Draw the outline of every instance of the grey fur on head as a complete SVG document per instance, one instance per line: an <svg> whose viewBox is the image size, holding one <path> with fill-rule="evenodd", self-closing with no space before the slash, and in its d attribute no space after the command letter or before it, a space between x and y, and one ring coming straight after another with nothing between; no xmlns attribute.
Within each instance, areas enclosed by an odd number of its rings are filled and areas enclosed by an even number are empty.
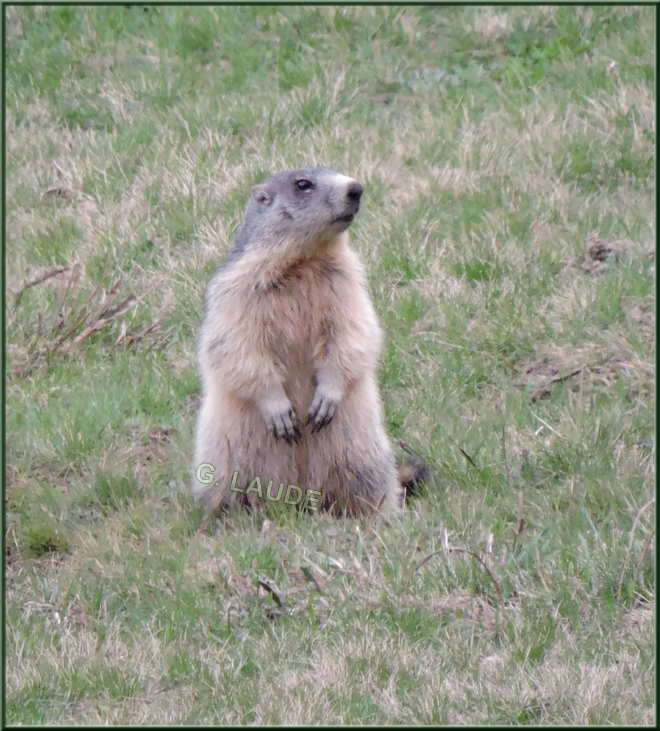
<svg viewBox="0 0 660 731"><path fill-rule="evenodd" d="M327 167L318 167L311 169L305 168L277 173L253 188L240 225L236 235L235 248L239 250L249 244L258 244L267 240L270 247L284 241L291 235L292 223L295 223L296 239L301 246L313 246L319 239L330 234L335 235L349 227L359 209L363 189L361 185ZM348 186L337 185L341 181L346 181Z"/></svg>

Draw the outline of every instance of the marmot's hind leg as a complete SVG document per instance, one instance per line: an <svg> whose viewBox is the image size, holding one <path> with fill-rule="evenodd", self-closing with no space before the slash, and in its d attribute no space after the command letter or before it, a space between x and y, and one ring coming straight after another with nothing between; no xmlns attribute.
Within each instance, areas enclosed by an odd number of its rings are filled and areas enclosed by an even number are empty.
<svg viewBox="0 0 660 731"><path fill-rule="evenodd" d="M385 458L379 466L352 463L338 468L326 483L329 489L325 490L322 506L323 510L328 510L337 515L344 513L353 517L360 517L377 511L383 515L395 514L403 511L404 493L398 480L394 464Z"/></svg>
<svg viewBox="0 0 660 731"><path fill-rule="evenodd" d="M223 503L229 504L229 485L226 473L231 466L228 441L225 434L218 428L218 419L212 407L212 399L206 398L203 402L198 415L195 444L195 456L193 466L192 490L195 497L202 502L207 509L223 507Z"/></svg>

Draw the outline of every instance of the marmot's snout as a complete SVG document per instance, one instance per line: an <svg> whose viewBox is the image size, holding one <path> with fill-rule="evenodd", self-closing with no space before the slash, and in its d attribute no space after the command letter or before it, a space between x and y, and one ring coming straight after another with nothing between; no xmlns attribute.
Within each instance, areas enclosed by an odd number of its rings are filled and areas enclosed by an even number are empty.
<svg viewBox="0 0 660 731"><path fill-rule="evenodd" d="M355 202L359 206L360 201L364 190L363 186L355 181L349 185L347 195L349 201Z"/></svg>
<svg viewBox="0 0 660 731"><path fill-rule="evenodd" d="M352 181L348 186L346 194L346 211L336 219L336 222L342 224L351 224L355 215L359 210L361 198L364 191L364 187L355 181Z"/></svg>

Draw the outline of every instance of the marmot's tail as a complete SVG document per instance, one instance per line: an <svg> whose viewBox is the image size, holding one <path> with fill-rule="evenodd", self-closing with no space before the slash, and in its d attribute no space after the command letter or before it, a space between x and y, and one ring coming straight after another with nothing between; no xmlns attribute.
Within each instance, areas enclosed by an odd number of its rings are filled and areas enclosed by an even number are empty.
<svg viewBox="0 0 660 731"><path fill-rule="evenodd" d="M424 459L408 445L401 440L397 440L398 445L406 452L410 455L410 458L398 465L399 480L405 491L406 500L414 495L418 494L420 486L424 483L429 481L430 475L430 470L428 465Z"/></svg>

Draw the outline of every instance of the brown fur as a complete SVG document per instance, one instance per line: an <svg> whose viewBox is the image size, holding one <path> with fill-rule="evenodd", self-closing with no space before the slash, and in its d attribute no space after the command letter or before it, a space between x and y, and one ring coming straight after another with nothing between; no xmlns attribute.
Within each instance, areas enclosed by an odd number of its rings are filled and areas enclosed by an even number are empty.
<svg viewBox="0 0 660 731"><path fill-rule="evenodd" d="M367 288L364 269L356 254L349 248L346 230L357 210L362 187L350 179L323 168L279 174L254 189L235 248L210 282L198 348L203 384L203 397L197 425L194 471L203 463L214 465L213 483L204 484L193 476L193 493L209 507L266 503L266 489L272 479L274 496L281 482L321 492L317 506L357 516L377 509L385 514L401 511L404 499L392 451L384 426L384 416L375 376L383 336ZM263 499L254 491L246 495L229 490L233 473L238 471L236 487L244 490L258 475L262 485ZM302 192L295 186L300 178L312 180L315 189ZM350 220L344 224L336 219L348 211Z"/></svg>

